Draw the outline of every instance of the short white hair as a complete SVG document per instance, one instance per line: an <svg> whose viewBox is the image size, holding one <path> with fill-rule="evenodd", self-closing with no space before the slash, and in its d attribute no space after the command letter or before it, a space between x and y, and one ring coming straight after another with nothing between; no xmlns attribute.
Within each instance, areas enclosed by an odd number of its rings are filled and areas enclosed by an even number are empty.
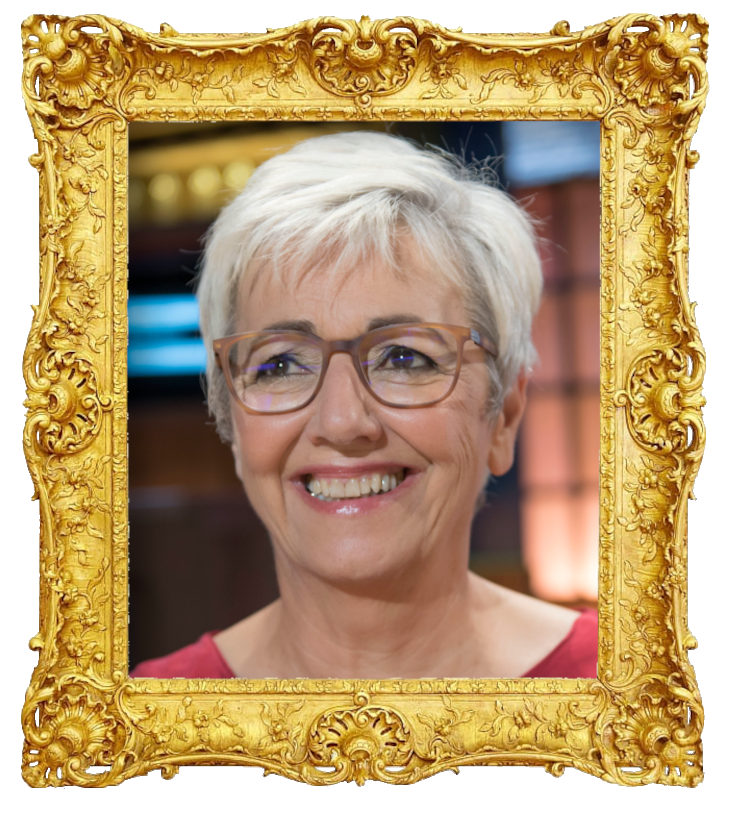
<svg viewBox="0 0 740 815"><path fill-rule="evenodd" d="M310 138L257 167L243 191L223 209L207 234L197 288L201 331L207 351L207 391L209 407L223 439L233 440L229 396L223 374L216 365L211 341L234 333L238 295L245 274L275 274L289 287L320 262L330 276L356 272L364 260L377 260L403 275L398 259L398 239L410 236L429 273L458 287L472 327L490 338L499 349L497 359L488 358L491 383L490 413L494 417L522 368L529 369L537 357L531 339L531 324L541 296L542 274L533 225L526 212L506 193L497 187L495 174L487 163L467 166L461 159L432 146L423 148L404 138L371 131L359 131Z"/></svg>

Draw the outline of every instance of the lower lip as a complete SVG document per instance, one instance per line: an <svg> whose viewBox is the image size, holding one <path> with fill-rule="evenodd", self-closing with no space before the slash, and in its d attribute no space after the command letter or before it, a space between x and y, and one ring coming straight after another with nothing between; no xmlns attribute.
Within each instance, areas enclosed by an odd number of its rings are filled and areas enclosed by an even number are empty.
<svg viewBox="0 0 740 815"><path fill-rule="evenodd" d="M411 488L418 477L418 473L406 475L404 479L395 489L363 498L352 498L340 500L324 501L313 497L307 490L303 481L291 482L298 491L303 500L314 510L327 515L342 516L360 515L386 507L403 496L406 491Z"/></svg>

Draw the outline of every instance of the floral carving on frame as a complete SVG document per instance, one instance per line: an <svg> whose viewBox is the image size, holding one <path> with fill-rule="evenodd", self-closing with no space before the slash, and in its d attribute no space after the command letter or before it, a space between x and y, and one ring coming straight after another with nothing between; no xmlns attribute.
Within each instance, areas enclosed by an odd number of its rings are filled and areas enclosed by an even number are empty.
<svg viewBox="0 0 740 815"><path fill-rule="evenodd" d="M23 775L30 785L106 786L155 770L170 778L185 764L248 765L316 785L373 779L404 785L462 765L538 764L557 776L570 766L618 784L697 784L701 779L702 704L687 651L697 646L687 624L687 506L704 447L701 385L706 361L688 294L688 172L699 159L690 146L707 94L707 23L697 15L632 15L571 32L563 21L546 34L469 35L414 18L350 21L325 16L261 34L183 35L165 23L156 35L103 16L32 15L22 25L24 97L39 149L30 159L40 176L40 290L24 360L28 410L24 446L40 509L40 629L30 643L40 656L23 705ZM127 347L127 124L136 121L401 119L427 120L592 119L601 123L601 340L599 680L458 679L442 680L130 680L127 654L128 574L126 359Z"/></svg>

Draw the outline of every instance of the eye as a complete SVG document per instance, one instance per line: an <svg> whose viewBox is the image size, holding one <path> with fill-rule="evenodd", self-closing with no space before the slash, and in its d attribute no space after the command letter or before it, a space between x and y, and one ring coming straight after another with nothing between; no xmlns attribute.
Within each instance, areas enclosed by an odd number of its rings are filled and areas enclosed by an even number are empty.
<svg viewBox="0 0 740 815"><path fill-rule="evenodd" d="M280 354L272 357L258 366L255 375L256 380L263 378L277 378L287 376L293 373L297 373L296 369L296 362L289 354Z"/></svg>
<svg viewBox="0 0 740 815"><path fill-rule="evenodd" d="M404 346L394 345L384 350L378 361L378 368L384 365L397 370L407 370L428 367L435 367L434 363L429 357L417 350Z"/></svg>

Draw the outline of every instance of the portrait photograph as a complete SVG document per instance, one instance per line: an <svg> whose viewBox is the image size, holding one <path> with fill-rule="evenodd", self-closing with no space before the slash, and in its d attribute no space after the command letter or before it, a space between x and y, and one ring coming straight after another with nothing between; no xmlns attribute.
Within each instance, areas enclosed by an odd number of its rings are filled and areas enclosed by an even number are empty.
<svg viewBox="0 0 740 815"><path fill-rule="evenodd" d="M234 447L264 448L266 453L290 411L306 417L319 405L301 404L312 397L322 364L313 363L309 374L300 361L321 353L310 336L267 334L234 342L224 355L232 366L258 352L263 364L300 365L281 377L270 366L254 374L270 385L263 395L238 399L244 374L234 368L227 384L219 379L223 365L211 363L199 327L211 319L205 300L226 296L207 271L224 263L218 259L218 219L205 239L209 217L223 220L237 207L244 208L221 242L249 241L241 233L266 216L259 215L260 197L276 198L282 212L295 199L295 213L266 240L298 242L301 230L327 220L326 234L307 237L317 258L295 259L299 251L286 248L262 275L294 275L273 294L282 304L290 287L290 312L279 323L314 323L315 296L300 294L302 280L326 293L332 284L337 313L368 297L365 287L380 291L373 311L359 316L360 325L400 325L383 329L360 352L371 395L353 391L371 418L377 398L394 403L377 409L389 420L403 420L408 430L394 432L380 423L367 439L362 428L326 438L309 427L307 451L294 455L274 449L280 482L290 481L293 469L310 470L300 476L303 491L319 502L318 539L326 537L338 519L343 542L326 556L347 559L346 572L329 574L313 554L300 564L330 595L316 604L326 608L311 625L326 626L321 635L354 652L372 631L386 631L374 647L388 647L380 664L297 663L293 675L594 675L597 645L599 124L589 122L390 124L358 129L356 124L131 125L130 136L129 449L130 461L131 664L136 675L207 671L203 676L280 674L267 652L278 647L284 625L288 640L306 642L298 620L307 621L310 603L301 600L297 620L289 609L292 595L323 590L293 587L294 557L273 547L308 549L310 516L291 506L293 496L247 498L252 462ZM506 340L499 325L507 316L476 312L475 323L489 335L484 352L497 361L500 345L534 344L494 377L513 367L501 394L491 394L491 418L501 417L507 392L515 388L519 402L511 408L512 442L504 461L474 463L469 457L445 469L453 450L424 451L426 430L475 359L463 359L457 373L457 329L438 329L430 325L470 321L470 309L449 318L430 302L423 315L413 306L425 288L439 286L455 257L434 261L444 250L398 261L418 270L404 308L391 281L368 279L351 298L350 275L377 266L383 240L396 257L407 219L437 217L445 206L447 241L454 241L466 223L484 222L458 254L488 251L478 274L501 265L491 284L497 293L511 274L513 290L502 296L511 310L525 312L524 338ZM442 550L455 548L442 520L426 530L412 508L437 519L462 500L452 487L466 477L462 469L476 471L472 484L464 486L470 500L458 521L464 530L458 556L467 581L467 569L508 590L493 596L488 628L514 610L502 603L521 603L522 626L513 639L535 642L548 631L532 651L520 642L521 656L510 665L468 665L443 644L442 618L452 615L455 642L468 630L476 654L488 647L478 642L464 596L476 586L486 592L492 587L475 581L465 591L453 581L447 553L442 570L448 577L429 600L422 576ZM416 532L382 532L399 560L368 572L361 558L378 563L363 519L374 529L382 519L365 509L408 479L398 511ZM352 612L354 592L383 609L400 631L435 630L434 640L420 647L448 655L438 668L424 659L406 666L391 654L415 648L414 639L388 640L388 625L364 609ZM349 229L355 206L366 211L357 232L334 249L333 232ZM467 442L453 434L448 447L478 446L477 458L490 455L481 436ZM353 633L335 628L337 620L357 614L363 623ZM440 192L423 177L436 170L451 179ZM384 219L386 234L369 234L365 219ZM415 255L435 230L422 220ZM166 663L145 661L193 641ZM238 311L216 334L237 334ZM277 321L260 316L274 298L270 292L259 308L261 329ZM382 374L384 353L394 353L396 372ZM273 526L284 502L289 533ZM328 266L321 284L310 284L312 268ZM416 161L419 169L400 182L400 167ZM275 400L276 417L261 411L265 397ZM501 248L481 248L498 228ZM249 441L240 442L241 421L252 427ZM556 602L557 605L521 601L522 594ZM340 392L337 415L352 414ZM342 552L348 538L365 553ZM325 504L336 503L335 517L325 518ZM234 670L218 643L243 667ZM444 475L436 488L434 456ZM257 246L255 264L271 250ZM308 198L301 204L297 193L305 186ZM415 196L431 196L415 209ZM573 653L570 666L558 654Z"/></svg>
<svg viewBox="0 0 740 815"><path fill-rule="evenodd" d="M435 3L405 8L347 0L336 8L182 9L161 5L101 8L74 29L24 18L24 110L16 27L8 95L13 100L11 305L3 329L14 364L5 412L11 590L3 600L15 665L5 678L5 777L31 812L42 810L30 786L108 786L113 808L174 805L198 813L217 795L278 808L337 806L370 811L408 801L438 811L492 799L569 813L578 799L610 811L670 804L687 814L732 792L722 715L733 576L731 324L737 286L732 268L727 134L714 105L728 81L726 24L711 1L689 13L567 4L561 9L452 10ZM687 40L686 52L652 86L638 84L650 47L672 54ZM55 31L70 53L39 69ZM221 43L241 30L265 37L252 52L247 39ZM61 805L77 808L85 792L75 789ZM78 17L78 9L52 8L47 16ZM525 37L550 33L538 53ZM409 14L384 30L375 21ZM494 47L479 32L502 32ZM680 73L688 91L670 90Z"/></svg>

